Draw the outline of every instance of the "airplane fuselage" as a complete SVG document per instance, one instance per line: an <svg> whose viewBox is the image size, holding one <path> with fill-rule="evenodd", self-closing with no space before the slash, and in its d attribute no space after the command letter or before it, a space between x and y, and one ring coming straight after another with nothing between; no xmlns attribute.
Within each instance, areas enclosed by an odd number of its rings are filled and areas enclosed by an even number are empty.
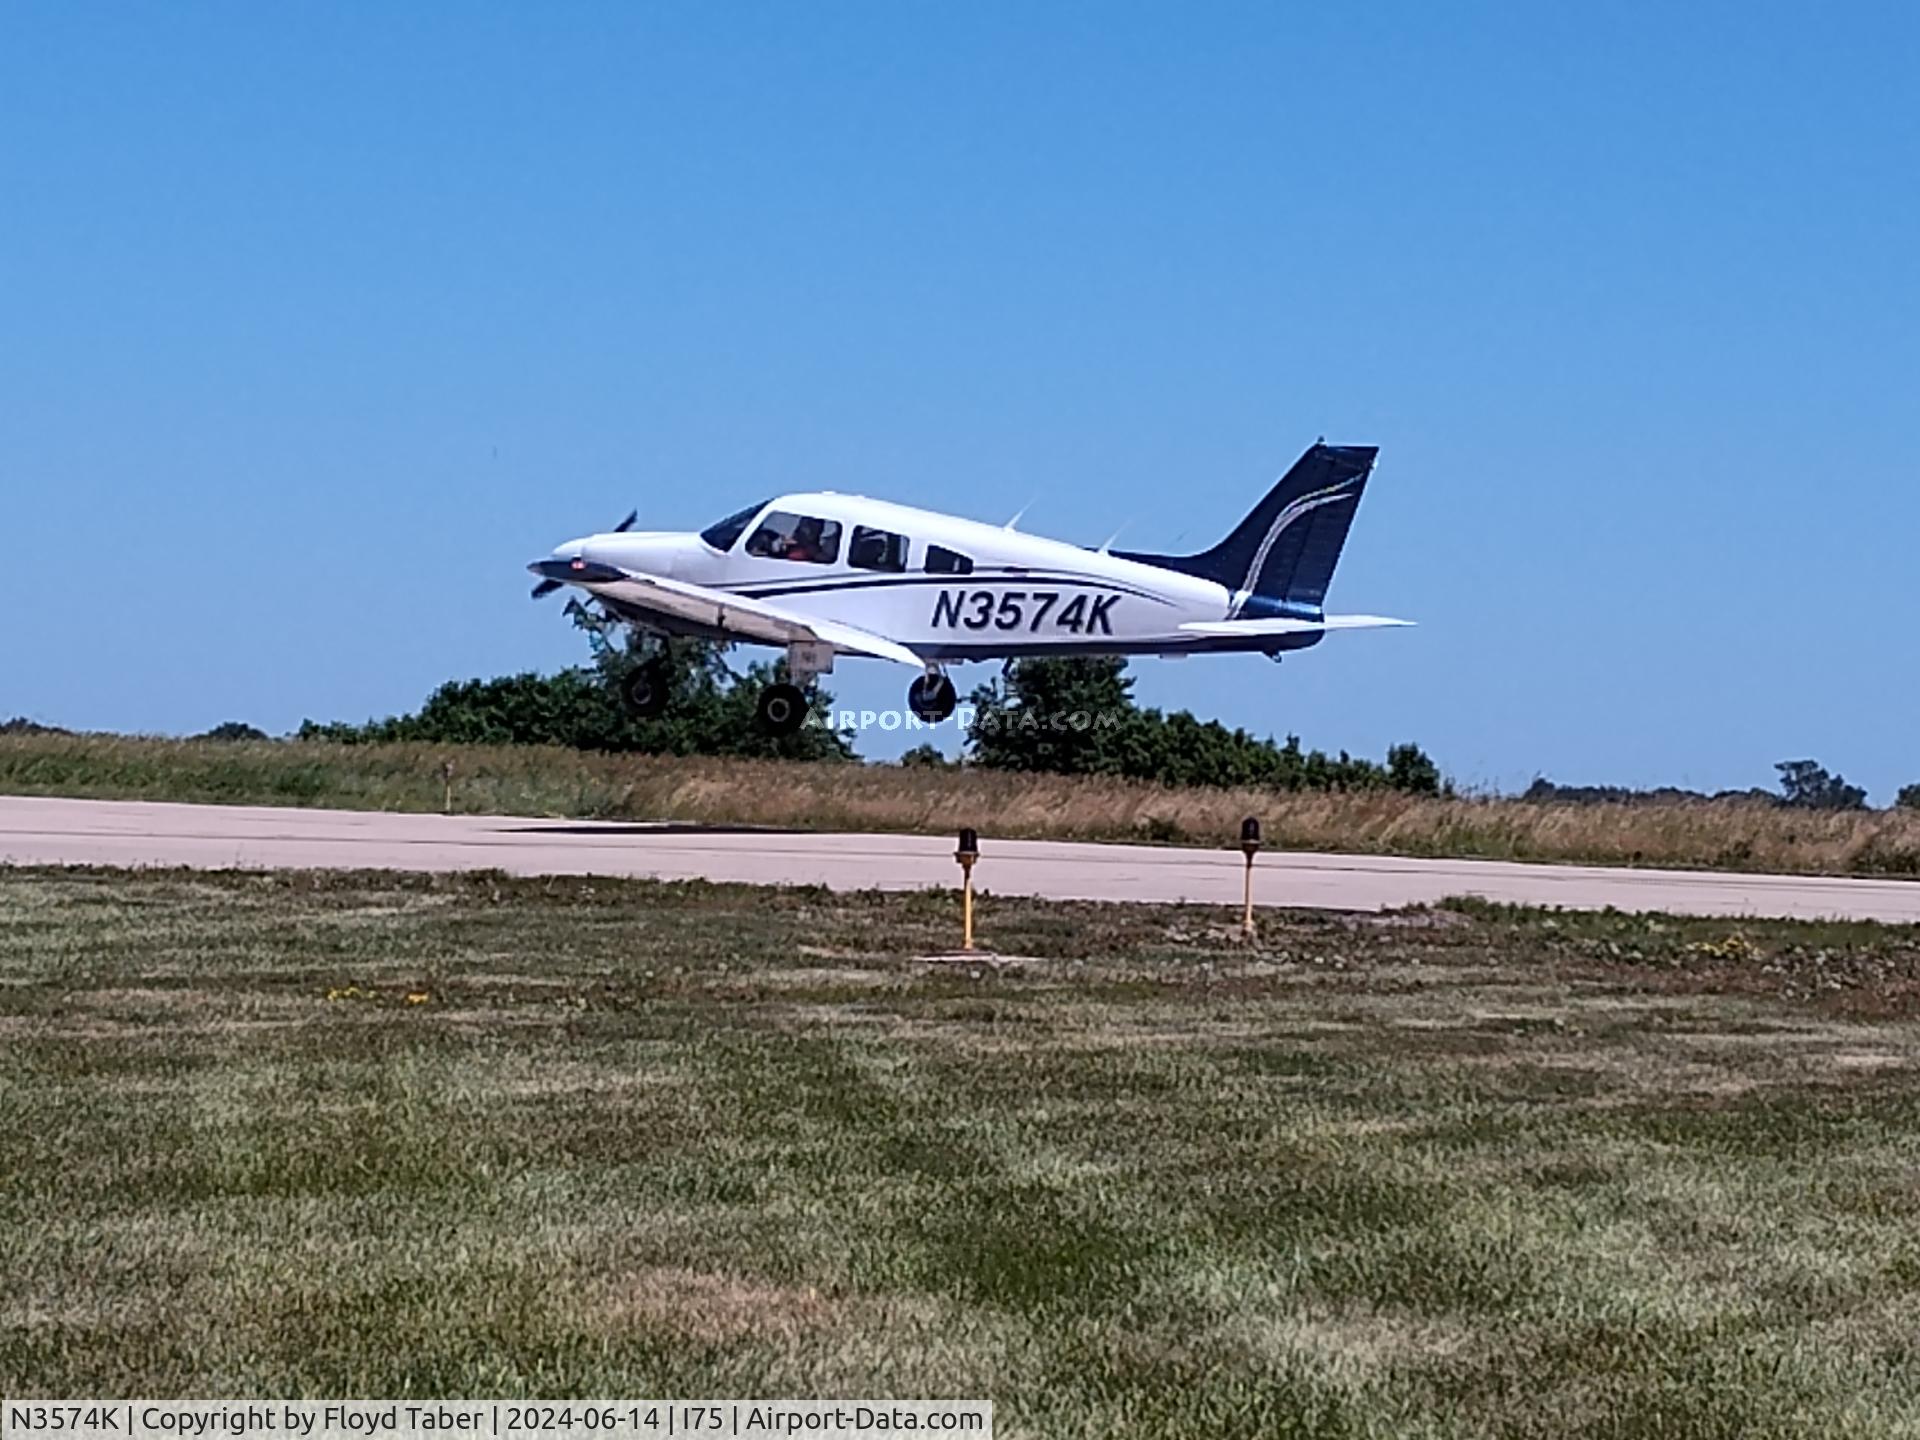
<svg viewBox="0 0 1920 1440"><path fill-rule="evenodd" d="M1143 655L1232 650L1280 651L1315 643L1318 633L1243 638L1198 636L1180 629L1186 622L1226 620L1236 597L1222 584L1041 536L866 497L811 491L767 501L725 549L692 533L605 534L584 538L556 551L777 605L796 614L884 634L931 660L946 662L1058 653ZM756 530L770 516L789 516L839 527L830 558L798 559L749 549ZM589 588L616 602L628 598L617 581ZM855 543L888 536L885 548Z"/></svg>

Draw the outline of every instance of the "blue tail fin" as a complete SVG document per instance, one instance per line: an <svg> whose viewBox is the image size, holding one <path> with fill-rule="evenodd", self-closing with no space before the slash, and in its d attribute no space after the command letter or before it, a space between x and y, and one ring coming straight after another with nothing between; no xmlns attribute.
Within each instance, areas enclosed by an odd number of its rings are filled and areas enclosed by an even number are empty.
<svg viewBox="0 0 1920 1440"><path fill-rule="evenodd" d="M1209 549L1186 557L1115 551L1118 557L1184 572L1218 582L1235 595L1234 612L1318 614L1378 449L1314 444L1226 538Z"/></svg>

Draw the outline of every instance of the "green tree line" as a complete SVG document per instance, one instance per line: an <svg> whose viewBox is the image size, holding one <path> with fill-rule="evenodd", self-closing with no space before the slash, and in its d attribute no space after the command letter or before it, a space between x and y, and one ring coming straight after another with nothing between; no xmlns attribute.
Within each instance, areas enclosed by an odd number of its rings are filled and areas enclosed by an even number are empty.
<svg viewBox="0 0 1920 1440"><path fill-rule="evenodd" d="M1847 781L1810 758L1776 763L1777 789L1725 790L1711 793L1668 786L1646 789L1611 786L1565 786L1537 778L1519 798L1539 803L1578 804L1662 804L1692 801L1745 800L1797 809L1854 811L1868 809L1866 790ZM1901 788L1894 803L1896 808L1920 808L1920 783Z"/></svg>
<svg viewBox="0 0 1920 1440"><path fill-rule="evenodd" d="M1382 761L1305 749L1294 734L1279 742L1179 710L1170 713L1137 704L1125 660L1117 658L1022 658L970 694L963 761L951 761L934 745L918 746L900 758L905 766L966 764L997 770L1123 777L1180 786L1254 786L1316 791L1388 789L1421 796L1453 793L1437 764L1416 743L1393 745ZM820 717L833 712L830 694L816 696L816 720L789 737L769 737L754 722L756 702L763 688L783 678L782 665L758 662L736 673L723 646L701 641L677 641L663 653L672 701L657 718L635 718L619 699L619 683L648 657L629 633L617 644L597 643L593 662L557 671L447 682L413 712L360 723L303 721L296 738L345 744L403 741L449 744L552 745L591 751L782 758L843 762L857 759L851 734L832 729ZM1810 810L1867 809L1866 791L1811 759L1777 764L1777 790L1702 792L1669 787L1567 786L1538 778L1520 798L1539 804L1646 804L1737 799ZM227 741L265 740L263 731L231 720L196 738ZM23 717L0 722L0 734L66 733ZM1920 810L1920 782L1901 788L1894 806Z"/></svg>
<svg viewBox="0 0 1920 1440"><path fill-rule="evenodd" d="M1124 659L1036 659L1017 660L1002 677L973 691L964 762L989 769L1116 776L1184 786L1269 786L1292 790L1396 789L1419 794L1442 794L1445 786L1438 766L1414 744L1395 746L1383 763L1304 749L1296 736L1280 744L1180 711L1169 713L1136 704ZM348 744L400 741L485 744L549 744L588 750L846 760L855 758L851 738L817 720L833 710L829 694L817 696L815 721L790 737L768 738L753 723L758 692L782 676L779 665L757 664L736 675L726 663L724 648L704 642L676 642L665 654L672 700L659 718L635 719L618 699L619 681L643 660L636 642L600 646L592 664L546 673L447 682L415 712L361 723L305 721L297 738ZM947 763L928 746L906 758L907 763Z"/></svg>

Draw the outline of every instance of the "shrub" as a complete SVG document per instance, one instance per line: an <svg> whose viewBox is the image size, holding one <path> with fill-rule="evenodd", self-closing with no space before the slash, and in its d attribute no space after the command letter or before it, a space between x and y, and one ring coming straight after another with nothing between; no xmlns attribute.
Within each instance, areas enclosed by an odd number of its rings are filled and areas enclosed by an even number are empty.
<svg viewBox="0 0 1920 1440"><path fill-rule="evenodd" d="M221 742L265 741L271 738L265 732L245 722L226 721L193 738Z"/></svg>
<svg viewBox="0 0 1920 1440"><path fill-rule="evenodd" d="M955 767L955 762L951 760L936 746L930 743L925 743L907 750L899 758L899 766L911 769L947 769Z"/></svg>
<svg viewBox="0 0 1920 1440"><path fill-rule="evenodd" d="M1856 810L1865 808L1866 793L1863 788L1847 784L1842 776L1830 774L1812 759L1777 763L1783 803L1794 808L1832 810Z"/></svg>

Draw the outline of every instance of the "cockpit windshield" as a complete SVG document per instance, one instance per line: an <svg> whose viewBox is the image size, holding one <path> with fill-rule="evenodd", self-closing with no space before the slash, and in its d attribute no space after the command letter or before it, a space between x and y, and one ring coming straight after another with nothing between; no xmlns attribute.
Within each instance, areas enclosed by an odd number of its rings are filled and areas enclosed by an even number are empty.
<svg viewBox="0 0 1920 1440"><path fill-rule="evenodd" d="M762 501L737 512L717 522L700 533L702 540L717 551L726 552L735 544L750 522L764 509L768 502Z"/></svg>

